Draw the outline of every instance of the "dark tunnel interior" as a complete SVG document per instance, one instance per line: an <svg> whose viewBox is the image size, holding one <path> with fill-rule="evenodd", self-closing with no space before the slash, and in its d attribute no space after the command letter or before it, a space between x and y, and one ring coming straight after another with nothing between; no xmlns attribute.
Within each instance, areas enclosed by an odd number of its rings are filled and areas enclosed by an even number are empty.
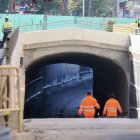
<svg viewBox="0 0 140 140"><path fill-rule="evenodd" d="M122 107L124 111L128 112L128 104L129 106L128 97L128 85L126 76L124 71L121 67L111 60L93 55L88 54L84 53L59 53L61 54L48 55L50 56L43 57L35 61L29 66L26 69L26 82L32 75L32 71L41 66L46 65L60 63L67 63L81 65L93 68L94 72L94 81L93 85L94 91L94 95L100 104L101 106L100 114L102 114L102 112L105 102L108 98L109 94L112 92L114 92L116 98L119 100Z"/></svg>

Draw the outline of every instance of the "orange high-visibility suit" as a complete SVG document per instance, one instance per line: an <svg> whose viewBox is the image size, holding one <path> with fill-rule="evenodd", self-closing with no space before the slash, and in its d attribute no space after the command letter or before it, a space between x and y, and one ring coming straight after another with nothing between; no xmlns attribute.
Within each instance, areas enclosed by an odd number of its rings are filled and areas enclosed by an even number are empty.
<svg viewBox="0 0 140 140"><path fill-rule="evenodd" d="M104 110L103 111L103 115L106 115L108 117L117 117L118 116L117 111L119 111L119 113L122 113L122 109L119 103L116 99L112 98L111 98L108 100L107 101L105 104Z"/></svg>
<svg viewBox="0 0 140 140"><path fill-rule="evenodd" d="M90 95L89 95L85 97L82 101L80 105L80 107L78 113L80 115L84 114L84 117L87 118L94 118L95 112L95 108L100 109L100 105L98 104L97 100Z"/></svg>

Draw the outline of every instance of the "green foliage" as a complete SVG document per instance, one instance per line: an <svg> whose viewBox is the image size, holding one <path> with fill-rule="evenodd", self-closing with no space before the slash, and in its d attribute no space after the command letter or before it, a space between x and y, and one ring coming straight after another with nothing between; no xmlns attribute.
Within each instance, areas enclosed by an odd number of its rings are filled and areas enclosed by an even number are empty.
<svg viewBox="0 0 140 140"><path fill-rule="evenodd" d="M113 25L117 22L113 19L109 19L111 20L107 20L104 24L104 30L110 32L114 31L113 30Z"/></svg>
<svg viewBox="0 0 140 140"><path fill-rule="evenodd" d="M9 0L0 0L0 13L5 13L5 12L8 8L8 4Z"/></svg>
<svg viewBox="0 0 140 140"><path fill-rule="evenodd" d="M38 13L41 14L45 14L54 15L58 14L58 10L60 6L60 4L58 0L55 0L45 3L42 1L38 4L40 4L39 7Z"/></svg>
<svg viewBox="0 0 140 140"><path fill-rule="evenodd" d="M36 0L36 2L34 3L31 2L31 0L26 0L27 5L28 5L28 9L31 9L32 11L36 11L36 13L42 14L55 15L59 15L63 14L70 15L82 16L83 6L83 1L81 0L55 0L49 1L46 3L42 0ZM113 10L113 0L85 0L85 16L91 16L104 17L108 17L112 16ZM8 8L8 4L9 0L0 0L0 13L4 13L7 8ZM25 0L15 0L16 5L17 5L21 2L24 2Z"/></svg>
<svg viewBox="0 0 140 140"><path fill-rule="evenodd" d="M35 8L37 6L39 10L38 9L38 13L44 13L52 15L53 14L60 15L61 13L60 14L61 9L59 9L65 7L64 11L67 11L67 7L68 9L68 13L66 12L66 14L72 15L76 15L78 16L82 15L83 7L83 1L81 0L54 0L50 2L44 3L43 0L38 0L38 1L37 5L34 5ZM112 16L113 10L113 0L85 0L85 16L93 16L104 17L108 17ZM68 8L65 4L68 3ZM88 2L91 1L91 3Z"/></svg>
<svg viewBox="0 0 140 140"><path fill-rule="evenodd" d="M116 20L112 19L108 20L107 19L106 24L112 25L116 23Z"/></svg>
<svg viewBox="0 0 140 140"><path fill-rule="evenodd" d="M112 13L113 7L112 9L113 5L112 0L106 1L108 0L93 0L93 14L94 16L103 17L108 17L112 15Z"/></svg>
<svg viewBox="0 0 140 140"><path fill-rule="evenodd" d="M79 0L69 0L69 5L68 10L69 8L69 14L72 15L79 15L80 11L80 4Z"/></svg>

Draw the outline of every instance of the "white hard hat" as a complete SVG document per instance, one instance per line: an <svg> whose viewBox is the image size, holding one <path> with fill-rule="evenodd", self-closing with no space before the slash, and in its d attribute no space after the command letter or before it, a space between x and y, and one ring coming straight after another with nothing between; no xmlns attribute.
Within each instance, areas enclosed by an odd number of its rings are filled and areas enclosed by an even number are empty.
<svg viewBox="0 0 140 140"><path fill-rule="evenodd" d="M9 16L6 16L5 19L9 19Z"/></svg>

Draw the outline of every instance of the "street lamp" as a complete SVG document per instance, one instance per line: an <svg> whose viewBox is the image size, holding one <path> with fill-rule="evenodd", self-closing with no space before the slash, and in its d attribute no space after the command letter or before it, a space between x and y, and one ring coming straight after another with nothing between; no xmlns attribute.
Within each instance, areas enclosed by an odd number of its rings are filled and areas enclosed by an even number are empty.
<svg viewBox="0 0 140 140"><path fill-rule="evenodd" d="M83 0L83 19L85 16L85 0Z"/></svg>

